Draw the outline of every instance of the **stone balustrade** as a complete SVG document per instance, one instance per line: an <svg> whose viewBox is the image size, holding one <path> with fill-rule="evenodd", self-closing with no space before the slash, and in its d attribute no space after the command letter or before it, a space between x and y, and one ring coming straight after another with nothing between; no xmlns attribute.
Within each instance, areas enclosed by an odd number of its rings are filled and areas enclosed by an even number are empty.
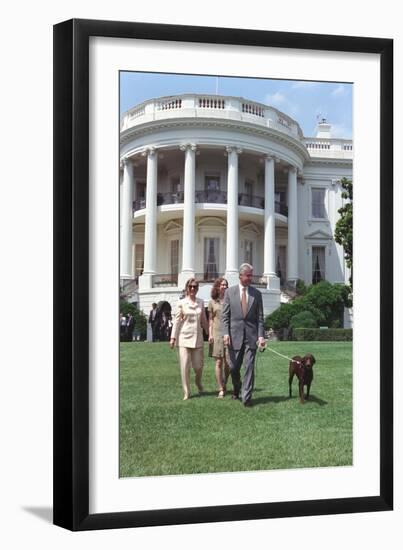
<svg viewBox="0 0 403 550"><path fill-rule="evenodd" d="M311 157L319 157L326 158L324 157L353 159L353 147L352 140L341 139L333 138L329 139L319 138L306 138L304 141L306 147L309 152Z"/></svg>
<svg viewBox="0 0 403 550"><path fill-rule="evenodd" d="M271 128L301 140L303 139L302 131L297 122L273 107L256 102L249 101L239 97L191 94L180 95L148 100L124 113L121 119L121 128L122 132L139 125L168 118L208 117L230 119L257 124Z"/></svg>

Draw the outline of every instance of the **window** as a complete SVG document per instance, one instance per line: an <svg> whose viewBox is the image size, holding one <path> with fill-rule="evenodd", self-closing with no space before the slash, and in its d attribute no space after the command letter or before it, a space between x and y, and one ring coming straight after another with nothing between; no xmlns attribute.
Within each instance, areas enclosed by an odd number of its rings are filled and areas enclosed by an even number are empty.
<svg viewBox="0 0 403 550"><path fill-rule="evenodd" d="M204 280L209 280L218 278L219 264L219 238L204 238Z"/></svg>
<svg viewBox="0 0 403 550"><path fill-rule="evenodd" d="M312 247L312 283L315 284L325 279L325 247Z"/></svg>
<svg viewBox="0 0 403 550"><path fill-rule="evenodd" d="M253 183L254 182L246 180L248 181L245 181L245 193L248 197L252 197L253 195Z"/></svg>
<svg viewBox="0 0 403 550"><path fill-rule="evenodd" d="M137 185L137 198L140 199L145 199L146 197L146 186L145 182L138 182Z"/></svg>
<svg viewBox="0 0 403 550"><path fill-rule="evenodd" d="M249 240L245 240L244 243L245 248L244 261L246 263L250 263L248 264L253 265L253 242Z"/></svg>
<svg viewBox="0 0 403 550"><path fill-rule="evenodd" d="M180 178L179 176L175 176L171 178L171 192L175 194L180 192L181 190L180 182Z"/></svg>
<svg viewBox="0 0 403 550"><path fill-rule="evenodd" d="M171 274L174 275L178 274L179 270L179 240L177 239L171 241L171 248L170 252L171 256Z"/></svg>
<svg viewBox="0 0 403 550"><path fill-rule="evenodd" d="M286 247L281 245L277 247L276 268L276 273L280 280L280 285L283 286L286 280Z"/></svg>
<svg viewBox="0 0 403 550"><path fill-rule="evenodd" d="M284 191L278 191L276 192L275 193L275 209L276 213L281 213L279 214L287 215L288 213L286 201L286 192Z"/></svg>
<svg viewBox="0 0 403 550"><path fill-rule="evenodd" d="M325 189L319 188L312 188L312 217L321 219L325 218Z"/></svg>
<svg viewBox="0 0 403 550"><path fill-rule="evenodd" d="M205 178L205 190L208 191L219 191L220 189L220 176L218 175L206 175Z"/></svg>
<svg viewBox="0 0 403 550"><path fill-rule="evenodd" d="M144 244L136 244L135 247L135 277L136 277L140 276L143 272L144 268Z"/></svg>

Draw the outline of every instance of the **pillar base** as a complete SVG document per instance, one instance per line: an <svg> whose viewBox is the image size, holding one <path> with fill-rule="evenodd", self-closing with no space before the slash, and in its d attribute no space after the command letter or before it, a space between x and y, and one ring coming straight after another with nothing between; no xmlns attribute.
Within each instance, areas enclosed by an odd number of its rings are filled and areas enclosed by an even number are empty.
<svg viewBox="0 0 403 550"><path fill-rule="evenodd" d="M271 290L280 290L280 280L278 276L274 273L266 273L263 275L266 279L267 283L267 288Z"/></svg>
<svg viewBox="0 0 403 550"><path fill-rule="evenodd" d="M143 273L143 274L139 276L139 290L143 290L152 289L153 287L153 277L154 273Z"/></svg>
<svg viewBox="0 0 403 550"><path fill-rule="evenodd" d="M178 274L178 288L181 290L185 289L186 282L191 278L195 278L195 273L196 272L188 270L190 271L182 271L182 272Z"/></svg>

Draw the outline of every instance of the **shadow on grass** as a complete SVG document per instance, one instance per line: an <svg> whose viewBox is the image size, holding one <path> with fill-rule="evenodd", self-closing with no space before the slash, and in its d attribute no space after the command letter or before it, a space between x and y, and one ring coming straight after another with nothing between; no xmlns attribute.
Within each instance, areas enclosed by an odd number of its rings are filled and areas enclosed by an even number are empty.
<svg viewBox="0 0 403 550"><path fill-rule="evenodd" d="M272 403L275 404L291 400L290 399L288 396L269 396L265 397L258 397L252 400L255 405ZM324 406L328 404L328 402L321 399L313 395L310 395L309 399L306 400L306 403L311 403L309 402L315 403L320 406ZM294 396L290 398L299 401L299 397ZM258 389L254 391L259 391Z"/></svg>
<svg viewBox="0 0 403 550"><path fill-rule="evenodd" d="M254 405L256 405L268 403L273 403L275 404L283 402L288 400L290 398L283 396L268 396L266 397L260 397L253 399L252 400Z"/></svg>
<svg viewBox="0 0 403 550"><path fill-rule="evenodd" d="M307 400L307 402L312 402L316 403L320 406L324 406L328 404L328 402L323 400L319 398L314 395L311 394Z"/></svg>

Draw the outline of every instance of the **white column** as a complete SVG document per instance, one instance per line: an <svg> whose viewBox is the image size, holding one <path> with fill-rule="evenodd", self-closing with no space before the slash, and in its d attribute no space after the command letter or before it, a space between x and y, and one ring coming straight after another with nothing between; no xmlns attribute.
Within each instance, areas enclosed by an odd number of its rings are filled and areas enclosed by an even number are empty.
<svg viewBox="0 0 403 550"><path fill-rule="evenodd" d="M144 270L139 279L139 289L152 288L152 277L156 272L157 242L157 183L158 161L158 153L154 148L150 148L144 154L147 158L146 200L145 228L144 247Z"/></svg>
<svg viewBox="0 0 403 550"><path fill-rule="evenodd" d="M287 279L291 284L295 284L298 278L298 215L297 210L298 206L297 201L297 172L295 167L291 166L288 171L288 244L287 251L288 249L287 260Z"/></svg>
<svg viewBox="0 0 403 550"><path fill-rule="evenodd" d="M120 262L120 279L129 279L133 277L132 270L132 257L133 235L132 223L133 211L133 166L129 159L123 159L123 178L121 190L121 229Z"/></svg>
<svg viewBox="0 0 403 550"><path fill-rule="evenodd" d="M232 147L227 147L228 159L227 201L227 217L226 270L225 277L231 285L237 284L238 280L239 264L238 256L239 236L238 205L238 156L243 150Z"/></svg>
<svg viewBox="0 0 403 550"><path fill-rule="evenodd" d="M195 192L196 170L196 146L193 144L188 144L180 147L181 151L185 151L184 176L184 196L183 231L182 258L182 270L178 277L178 284L179 288L184 288L187 280L195 275Z"/></svg>
<svg viewBox="0 0 403 550"><path fill-rule="evenodd" d="M275 159L268 155L265 158L265 202L264 225L264 275L267 280L267 288L279 290L279 279L276 274L275 241Z"/></svg>

